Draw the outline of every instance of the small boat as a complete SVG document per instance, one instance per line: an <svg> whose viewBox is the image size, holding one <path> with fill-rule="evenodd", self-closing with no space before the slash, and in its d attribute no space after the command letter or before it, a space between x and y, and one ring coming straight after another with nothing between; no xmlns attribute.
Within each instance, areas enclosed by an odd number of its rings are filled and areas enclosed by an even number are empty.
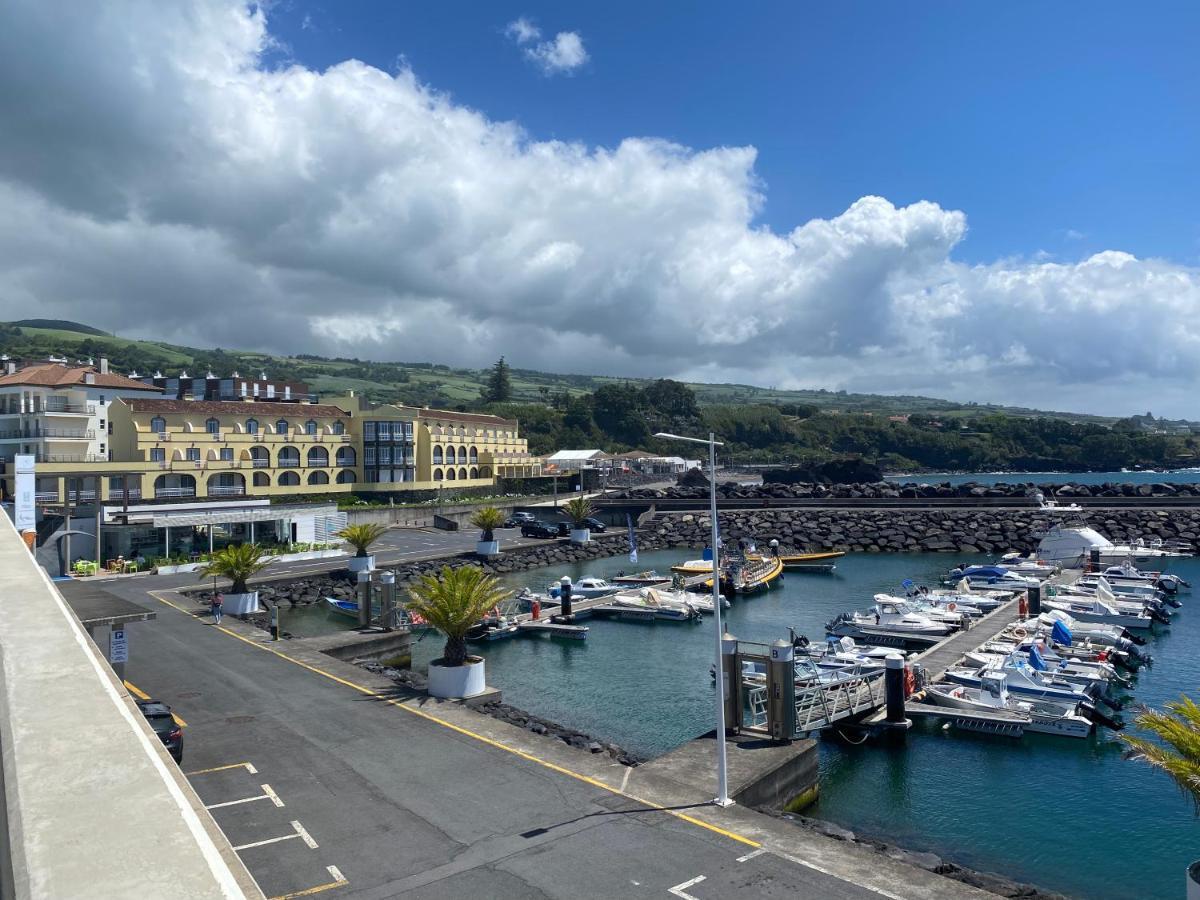
<svg viewBox="0 0 1200 900"><path fill-rule="evenodd" d="M590 576L581 577L578 581L572 582L569 577L564 576L559 582L551 585L547 591L551 597L558 598L561 594L561 589L564 584L570 584L572 599L588 599L606 596L615 593L622 589L619 585L611 583L601 578Z"/></svg>
<svg viewBox="0 0 1200 900"><path fill-rule="evenodd" d="M783 549L779 549L775 554L782 562L785 569L789 571L829 573L833 571L835 567L833 561L846 555L846 551L825 551L801 552Z"/></svg>
<svg viewBox="0 0 1200 900"><path fill-rule="evenodd" d="M1056 565L1051 564L1034 556L1011 551L1002 555L998 562L999 565L1016 574L1041 579L1048 578L1058 573L1061 569Z"/></svg>
<svg viewBox="0 0 1200 900"><path fill-rule="evenodd" d="M357 601L344 600L330 597L324 597L328 610L337 614L353 618L357 620L359 615L359 605ZM373 615L378 611L373 610Z"/></svg>
<svg viewBox="0 0 1200 900"><path fill-rule="evenodd" d="M909 611L925 616L933 621L949 625L956 629L964 628L970 625L964 621L968 618L968 613L957 605L952 603L942 607L926 601L919 597L898 597L881 593L874 596L875 605L886 602L894 602L904 604ZM979 614L976 609L975 614Z"/></svg>
<svg viewBox="0 0 1200 900"><path fill-rule="evenodd" d="M345 600L329 597L324 598L328 610L333 613L358 620L359 614L359 603L355 600ZM428 623L420 616L410 612L402 607L397 608L398 617L397 624L408 627L412 631L431 629ZM378 620L382 612L378 605L373 605L371 614L374 621Z"/></svg>
<svg viewBox="0 0 1200 900"><path fill-rule="evenodd" d="M1083 702L1060 702L1035 699L1016 699L1008 693L1006 675L988 670L981 676L979 688L959 684L937 683L925 687L926 699L934 705L969 711L984 712L992 710L1004 710L1030 719L1023 728L1028 731L1080 738L1084 738L1092 733L1095 724L1081 711L1087 708Z"/></svg>
<svg viewBox="0 0 1200 900"><path fill-rule="evenodd" d="M674 592L661 592L654 588L642 588L634 591L622 591L609 598L609 605L639 611L648 611L653 613L653 617L659 619L684 621L698 618L700 614L698 609L689 602L690 598L681 600Z"/></svg>
<svg viewBox="0 0 1200 900"><path fill-rule="evenodd" d="M611 579L612 584L620 585L624 587L633 586L648 586L669 581L670 577L665 577L661 575L654 570L648 570L642 572L629 575L623 573L616 576Z"/></svg>
<svg viewBox="0 0 1200 900"><path fill-rule="evenodd" d="M1113 605L1096 596L1066 596L1042 600L1042 606L1047 609L1065 612L1079 621L1118 626L1125 629L1146 630L1151 628L1156 619L1144 611L1138 615L1123 612Z"/></svg>
<svg viewBox="0 0 1200 900"><path fill-rule="evenodd" d="M690 560L671 566L671 571L686 575L692 575L707 574L712 572L713 565L711 560L699 559L701 560Z"/></svg>
<svg viewBox="0 0 1200 900"><path fill-rule="evenodd" d="M959 570L952 570L951 577L958 579L965 579L971 587L993 587L1020 589L1040 586L1040 579L1014 573L1002 566L996 565L972 565Z"/></svg>
<svg viewBox="0 0 1200 900"><path fill-rule="evenodd" d="M1006 677L1009 691L1023 697L1030 696L1042 699L1076 703L1089 701L1092 696L1084 686L1033 669L1027 662L1015 661L1013 665L994 669L982 669L978 667L956 666L948 668L945 673L945 679L956 684L980 688L984 674L995 672L1002 674Z"/></svg>
<svg viewBox="0 0 1200 900"><path fill-rule="evenodd" d="M1136 565L1154 564L1165 565L1170 559L1191 556L1191 551L1181 545L1170 544L1156 538L1149 541L1138 540L1131 544L1115 544L1090 527L1079 525L1072 526L1055 524L1042 537L1037 550L1038 559L1067 567L1081 567L1090 562L1092 551L1098 552L1101 565L1121 565L1127 561Z"/></svg>
<svg viewBox="0 0 1200 900"><path fill-rule="evenodd" d="M918 613L911 609L905 601L882 594L876 596L876 603L872 613L850 613L850 622L865 629L874 628L897 632L939 636L946 635L955 630L954 626L941 622L937 622L925 615Z"/></svg>
<svg viewBox="0 0 1200 900"><path fill-rule="evenodd" d="M733 563L730 567L728 578L732 585L734 592L740 594L748 594L766 590L783 574L784 566L780 559L772 557L747 556L744 564Z"/></svg>
<svg viewBox="0 0 1200 900"><path fill-rule="evenodd" d="M486 619L473 626L465 635L465 640L473 642L488 642L510 638L516 636L519 632L518 624L502 617L498 619Z"/></svg>

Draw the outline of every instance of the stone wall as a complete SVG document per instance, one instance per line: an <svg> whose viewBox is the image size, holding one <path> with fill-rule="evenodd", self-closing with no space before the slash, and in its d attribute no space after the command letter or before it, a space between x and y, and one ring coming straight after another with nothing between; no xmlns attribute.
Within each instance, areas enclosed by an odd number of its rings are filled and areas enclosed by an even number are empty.
<svg viewBox="0 0 1200 900"><path fill-rule="evenodd" d="M1200 484L1184 483L1106 483L1098 485L1068 484L1039 484L1015 481L1010 483L982 484L971 482L960 484L897 483L885 482L824 484L810 483L739 485L734 482L718 483L717 495L722 498L769 499L817 499L972 498L1029 498L1036 490L1048 497L1153 497L1200 496ZM708 489L706 484L689 486L685 485L656 489L637 488L609 496L630 499L708 499Z"/></svg>

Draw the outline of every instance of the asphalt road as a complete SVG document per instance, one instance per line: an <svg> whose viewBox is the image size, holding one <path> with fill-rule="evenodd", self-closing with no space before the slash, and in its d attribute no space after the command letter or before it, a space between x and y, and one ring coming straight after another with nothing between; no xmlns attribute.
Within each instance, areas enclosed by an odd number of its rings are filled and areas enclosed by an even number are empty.
<svg viewBox="0 0 1200 900"><path fill-rule="evenodd" d="M363 898L673 898L878 898L880 894L770 854L749 852L743 844L520 757L400 709L256 647L194 615L173 609L145 595L145 582L133 579L107 583L105 589L159 612L158 620L132 627L126 678L139 689L171 704L186 723L183 770L268 897L328 896Z"/></svg>

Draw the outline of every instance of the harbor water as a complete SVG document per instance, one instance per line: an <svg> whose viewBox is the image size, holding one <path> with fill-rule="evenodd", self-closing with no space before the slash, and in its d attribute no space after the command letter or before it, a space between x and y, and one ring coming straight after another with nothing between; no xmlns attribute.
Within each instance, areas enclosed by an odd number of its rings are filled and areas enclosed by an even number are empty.
<svg viewBox="0 0 1200 900"><path fill-rule="evenodd" d="M963 865L999 873L1079 898L1179 897L1186 865L1200 856L1200 829L1191 807L1168 778L1145 765L1122 759L1122 744L1107 731L1083 741L1031 734L1020 740L963 733L931 724L916 726L902 748L823 741L821 750L822 794L810 813L851 829L911 849L932 851ZM506 702L647 756L661 754L711 728L714 697L709 671L715 645L711 617L696 623L636 623L594 620L586 643L527 637L476 646L488 659L488 680L503 690ZM819 641L825 623L840 611L869 608L874 592L896 592L905 578L931 584L961 557L947 554L852 554L840 560L833 576L787 574L783 586L759 596L738 598L727 612L727 629L741 639L767 641L786 636L789 625ZM1187 596L1170 629L1159 627L1150 642L1155 664L1138 675L1132 692L1137 701L1158 706L1200 686L1200 561L1184 560L1171 568L1198 586L1194 603ZM510 575L505 584L542 590L563 575L613 575L633 568L625 556ZM315 609L290 617L287 627L294 632L347 627ZM643 552L637 568L666 572L670 565L696 552ZM442 639L431 633L414 645L415 668L440 655Z"/></svg>
<svg viewBox="0 0 1200 900"><path fill-rule="evenodd" d="M1147 484L1162 483L1184 483L1191 484L1200 482L1200 468L1167 471L1097 472L1075 473L1055 472L1005 473L940 473L898 474L885 476L885 480L896 483L939 484L948 483L955 486L966 482L988 485L1002 482L1006 483L1063 484L1070 483L1090 485L1113 483Z"/></svg>

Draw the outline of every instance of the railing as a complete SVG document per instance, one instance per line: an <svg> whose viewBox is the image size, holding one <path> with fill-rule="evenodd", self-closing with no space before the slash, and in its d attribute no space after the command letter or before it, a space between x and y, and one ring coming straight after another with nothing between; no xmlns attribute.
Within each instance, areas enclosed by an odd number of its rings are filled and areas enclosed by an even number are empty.
<svg viewBox="0 0 1200 900"><path fill-rule="evenodd" d="M299 459L280 458L277 463L278 467L300 467L300 463Z"/></svg>
<svg viewBox="0 0 1200 900"><path fill-rule="evenodd" d="M155 499L170 498L183 498L196 496L196 489L193 487L155 487Z"/></svg>
<svg viewBox="0 0 1200 900"><path fill-rule="evenodd" d="M243 486L214 485L208 487L207 492L209 496L244 496L247 489Z"/></svg>
<svg viewBox="0 0 1200 900"><path fill-rule="evenodd" d="M121 500L127 498L133 500L141 498L141 488L130 488L126 490L119 488L110 488L108 497L112 500Z"/></svg>
<svg viewBox="0 0 1200 900"><path fill-rule="evenodd" d="M94 490L72 490L68 492L67 497L69 502L81 502L94 501L96 498L96 491Z"/></svg>
<svg viewBox="0 0 1200 900"><path fill-rule="evenodd" d="M94 430L74 429L34 428L36 429L20 429L0 431L0 439L37 439L41 438L58 439L83 439L90 440L95 438Z"/></svg>
<svg viewBox="0 0 1200 900"><path fill-rule="evenodd" d="M60 463L85 463L108 462L107 456L96 454L84 454L72 455L50 454L36 453L34 458L37 462Z"/></svg>
<svg viewBox="0 0 1200 900"><path fill-rule="evenodd" d="M835 670L834 674L839 677L833 682L818 681L802 688L797 684L795 700L795 731L799 734L820 730L840 721L881 707L884 703L884 669L874 668L863 672L843 673ZM797 666L797 679L811 677L808 668L802 670ZM809 668L813 664L805 660Z"/></svg>
<svg viewBox="0 0 1200 900"><path fill-rule="evenodd" d="M51 503L58 502L59 498L59 493L56 491L35 491L34 497L36 502L41 503Z"/></svg>
<svg viewBox="0 0 1200 900"><path fill-rule="evenodd" d="M252 468L265 468L270 467L270 459L252 457Z"/></svg>
<svg viewBox="0 0 1200 900"><path fill-rule="evenodd" d="M41 412L51 414L94 414L96 409L95 404L54 403L48 401L41 410L36 409L31 412L36 413Z"/></svg>

